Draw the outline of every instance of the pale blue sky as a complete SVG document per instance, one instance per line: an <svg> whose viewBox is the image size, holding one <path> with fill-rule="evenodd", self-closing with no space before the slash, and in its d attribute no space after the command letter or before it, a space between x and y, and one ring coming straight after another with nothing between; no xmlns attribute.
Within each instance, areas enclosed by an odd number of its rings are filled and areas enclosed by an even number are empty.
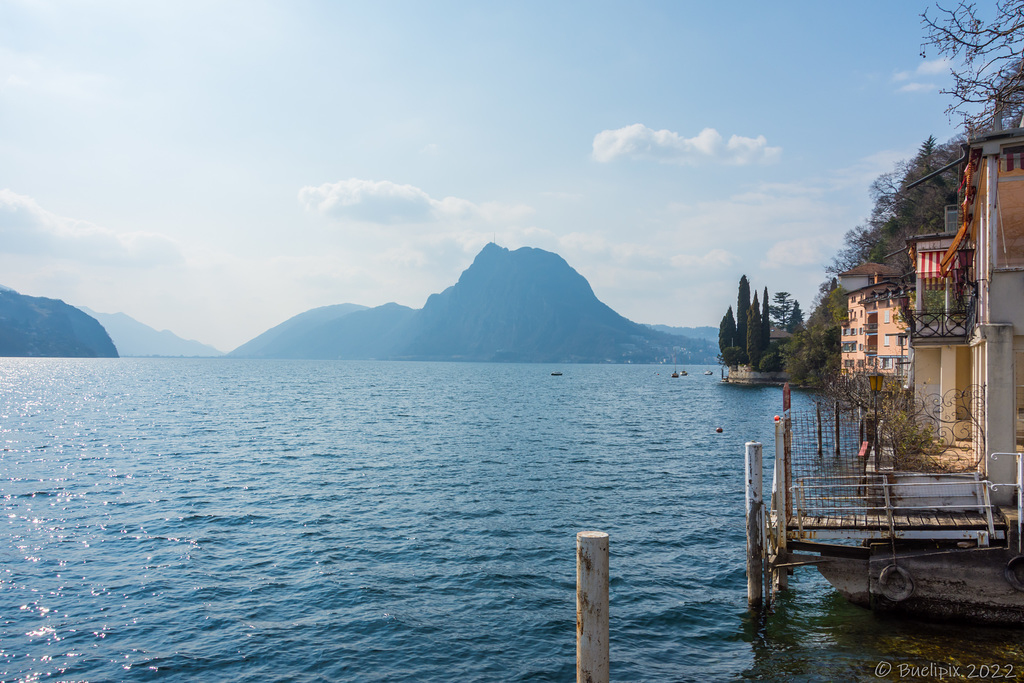
<svg viewBox="0 0 1024 683"><path fill-rule="evenodd" d="M555 250L590 281L599 299L636 322L717 326L744 273L758 290L791 291L807 309L844 232L864 221L870 209L869 184L932 135L945 142L959 130L945 115L950 66L921 55L923 2L661 3L551 2L40 2L0 0L0 283L26 294L55 297L100 311L126 313L147 324L229 350L282 321L312 307L338 303L423 305L428 295L452 284L486 242Z"/></svg>

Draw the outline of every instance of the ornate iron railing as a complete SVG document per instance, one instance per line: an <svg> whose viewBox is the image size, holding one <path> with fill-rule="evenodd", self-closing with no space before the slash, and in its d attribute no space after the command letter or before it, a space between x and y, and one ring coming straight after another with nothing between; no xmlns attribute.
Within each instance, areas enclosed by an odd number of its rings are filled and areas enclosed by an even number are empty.
<svg viewBox="0 0 1024 683"><path fill-rule="evenodd" d="M970 297L960 306L953 309L931 310L920 311L910 310L905 312L912 339L917 340L923 340L931 338L959 338L966 339L972 333L975 322L975 297Z"/></svg>

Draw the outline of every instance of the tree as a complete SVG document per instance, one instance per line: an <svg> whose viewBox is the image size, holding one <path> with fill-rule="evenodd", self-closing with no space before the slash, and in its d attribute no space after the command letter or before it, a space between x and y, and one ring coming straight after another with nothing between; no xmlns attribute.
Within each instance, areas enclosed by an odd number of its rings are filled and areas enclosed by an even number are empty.
<svg viewBox="0 0 1024 683"><path fill-rule="evenodd" d="M757 296L755 292L753 303L748 307L747 316L747 323L746 352L749 364L755 369L757 368L759 363L762 349L763 331L762 331L760 308Z"/></svg>
<svg viewBox="0 0 1024 683"><path fill-rule="evenodd" d="M719 342L720 352L724 353L727 348L737 346L736 342L737 328L731 305L720 323L719 336Z"/></svg>
<svg viewBox="0 0 1024 683"><path fill-rule="evenodd" d="M821 286L815 308L805 327L796 331L784 351L786 371L790 373L793 381L799 384L820 387L840 372L841 356L841 328L847 317L846 293L833 278Z"/></svg>
<svg viewBox="0 0 1024 683"><path fill-rule="evenodd" d="M794 299L792 313L791 311L789 322L784 329L790 333L794 332L804 321L804 316L798 301Z"/></svg>
<svg viewBox="0 0 1024 683"><path fill-rule="evenodd" d="M899 162L893 171L881 175L872 183L870 192L874 203L870 217L867 222L846 232L843 246L826 269L828 273L839 274L865 262L882 262L908 273L912 267L906 249L906 239L913 235L945 232L945 206L957 203L958 176L952 170L911 188L907 185L962 157L961 138L955 138L942 145L936 145L930 135L921 145L916 156L912 159Z"/></svg>
<svg viewBox="0 0 1024 683"><path fill-rule="evenodd" d="M766 350L770 344L771 338L771 325L769 312L768 293L767 287L765 287L762 299L761 320L762 339L761 346L761 350Z"/></svg>
<svg viewBox="0 0 1024 683"><path fill-rule="evenodd" d="M928 44L952 60L961 60L962 66L951 68L954 81L952 88L940 92L953 96L953 101L947 108L947 115L959 114L969 131L979 131L990 117L1009 115L1019 118L1024 105L1024 0L997 0L993 7L985 2L980 12L972 1L960 0L953 9L938 7L934 20L926 11L921 15L927 32L921 55L925 57ZM986 22L982 12L991 15Z"/></svg>
<svg viewBox="0 0 1024 683"><path fill-rule="evenodd" d="M736 324L737 328L736 341L736 345L740 347L743 352L743 358L742 362L747 362L746 354L745 350L747 345L748 329L748 310L750 306L750 289L749 282L745 274L740 279L739 283L736 316Z"/></svg>
<svg viewBox="0 0 1024 683"><path fill-rule="evenodd" d="M771 321L774 326L780 329L787 329L789 324L794 302L789 292L781 291L772 296L774 303L769 307Z"/></svg>

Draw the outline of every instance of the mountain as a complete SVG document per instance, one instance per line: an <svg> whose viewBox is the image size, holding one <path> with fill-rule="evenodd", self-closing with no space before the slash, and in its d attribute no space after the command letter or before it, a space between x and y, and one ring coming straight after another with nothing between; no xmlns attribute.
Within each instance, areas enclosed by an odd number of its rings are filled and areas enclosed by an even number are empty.
<svg viewBox="0 0 1024 683"><path fill-rule="evenodd" d="M311 358L324 357L316 354L321 352L305 348L308 342L316 349L319 339L330 339L330 332L317 332L319 327L333 323L355 312L366 310L368 307L347 303L316 308L295 316L265 332L234 350L229 355L234 357L255 358Z"/></svg>
<svg viewBox="0 0 1024 683"><path fill-rule="evenodd" d="M699 348L689 356L677 338L625 319L596 298L588 282L557 254L533 248L510 250L489 243L454 285L430 297L420 311L393 304L365 310L339 310L332 320L321 308L301 314L230 353L236 357L390 359L544 362L662 362L682 354L687 362L702 362L705 357L715 357L705 342L693 341Z"/></svg>
<svg viewBox="0 0 1024 683"><path fill-rule="evenodd" d="M702 339L718 343L719 328L707 326L695 327L675 327L664 325L648 325L654 330L677 336L681 336L693 339Z"/></svg>
<svg viewBox="0 0 1024 683"><path fill-rule="evenodd" d="M109 334L122 357L216 357L224 354L211 346L192 340L183 339L168 330L158 331L122 313L108 314L96 312L80 305L79 308L100 322Z"/></svg>
<svg viewBox="0 0 1024 683"><path fill-rule="evenodd" d="M0 291L0 356L19 357L118 357L118 352L105 329L99 322L82 311L60 300L22 295L4 286Z"/></svg>

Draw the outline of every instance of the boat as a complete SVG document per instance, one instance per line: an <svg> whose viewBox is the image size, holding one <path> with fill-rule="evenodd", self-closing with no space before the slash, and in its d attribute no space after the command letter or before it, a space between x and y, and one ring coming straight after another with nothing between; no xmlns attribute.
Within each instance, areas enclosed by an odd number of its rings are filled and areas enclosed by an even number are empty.
<svg viewBox="0 0 1024 683"><path fill-rule="evenodd" d="M685 369L680 371L679 370L678 376L687 376L688 374L688 373Z"/></svg>
<svg viewBox="0 0 1024 683"><path fill-rule="evenodd" d="M676 378L678 378L680 375L678 371L673 371L673 374L672 372L671 377Z"/></svg>
<svg viewBox="0 0 1024 683"><path fill-rule="evenodd" d="M709 370L708 370L703 373L705 375L713 375L713 371Z"/></svg>
<svg viewBox="0 0 1024 683"><path fill-rule="evenodd" d="M553 376L562 376L563 373L560 371L554 371L550 373L552 377Z"/></svg>

